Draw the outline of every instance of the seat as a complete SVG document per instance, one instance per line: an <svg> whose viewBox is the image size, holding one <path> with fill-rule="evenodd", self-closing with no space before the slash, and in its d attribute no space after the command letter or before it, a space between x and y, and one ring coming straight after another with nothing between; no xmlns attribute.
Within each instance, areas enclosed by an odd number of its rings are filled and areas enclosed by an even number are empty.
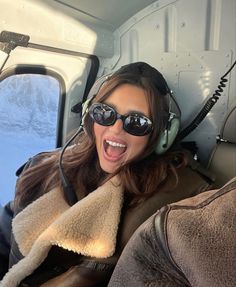
<svg viewBox="0 0 236 287"><path fill-rule="evenodd" d="M210 157L208 165L208 169L215 175L215 179L214 188L218 188L222 186L232 178L236 175L236 101L231 107L225 118L224 122L220 132L220 136L214 149Z"/></svg>

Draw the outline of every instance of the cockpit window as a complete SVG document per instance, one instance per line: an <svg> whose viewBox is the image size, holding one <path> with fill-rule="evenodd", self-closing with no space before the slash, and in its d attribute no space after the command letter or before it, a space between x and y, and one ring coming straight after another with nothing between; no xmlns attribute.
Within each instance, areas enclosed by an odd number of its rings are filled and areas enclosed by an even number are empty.
<svg viewBox="0 0 236 287"><path fill-rule="evenodd" d="M7 78L0 82L0 172L1 176L0 185L0 205L4 204L14 196L15 183L16 179L15 172L29 157L39 152L49 150L56 147L56 136L59 98L60 88L58 80L50 76L34 74L22 74L20 75L14 75Z"/></svg>

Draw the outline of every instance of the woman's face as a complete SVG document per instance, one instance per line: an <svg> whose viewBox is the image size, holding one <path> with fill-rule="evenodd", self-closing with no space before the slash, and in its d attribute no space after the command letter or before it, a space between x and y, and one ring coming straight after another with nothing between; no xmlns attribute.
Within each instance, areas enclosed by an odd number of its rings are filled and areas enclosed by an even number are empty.
<svg viewBox="0 0 236 287"><path fill-rule="evenodd" d="M123 129L123 123L121 119L117 119L113 126L104 126L94 123L94 130L97 152L101 168L108 173L113 173L121 166L143 152L147 144L149 136L148 135L142 136L135 136L128 133ZM144 114L145 116L150 117L147 97L144 90L142 88L129 84L123 84L115 89L105 101L104 103L113 107L121 116L129 113L136 112Z"/></svg>

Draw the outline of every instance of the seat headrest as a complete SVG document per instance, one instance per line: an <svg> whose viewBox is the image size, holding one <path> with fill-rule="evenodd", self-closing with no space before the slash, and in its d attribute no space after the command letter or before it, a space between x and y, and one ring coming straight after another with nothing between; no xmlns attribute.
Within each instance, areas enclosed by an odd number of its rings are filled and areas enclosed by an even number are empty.
<svg viewBox="0 0 236 287"><path fill-rule="evenodd" d="M220 135L222 139L232 143L235 143L236 145L236 131L235 133L236 127L236 102L235 102L230 109L228 113L227 113L221 129Z"/></svg>

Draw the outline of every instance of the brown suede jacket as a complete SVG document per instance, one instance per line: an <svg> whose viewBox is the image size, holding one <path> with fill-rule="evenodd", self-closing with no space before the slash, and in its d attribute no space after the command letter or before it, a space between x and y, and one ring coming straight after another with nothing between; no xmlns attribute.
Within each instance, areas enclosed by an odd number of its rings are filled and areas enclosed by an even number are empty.
<svg viewBox="0 0 236 287"><path fill-rule="evenodd" d="M232 287L236 286L236 242L235 238L236 230L236 177L219 190L213 190L204 192L198 195L164 207L144 223L133 235L124 250L117 264L108 287L141 287L145 286L160 287L165 286L177 287L181 286L204 287Z"/></svg>
<svg viewBox="0 0 236 287"><path fill-rule="evenodd" d="M107 286L109 280L118 259L124 247L136 229L147 219L163 206L169 203L193 196L205 190L209 189L209 183L197 170L196 166L179 169L179 183L177 187L173 189L173 182L171 178L168 186L165 186L165 190L160 190L141 204L133 208L123 206L119 217L118 228L115 234L115 249L108 252L104 256L92 256L91 248L92 244L78 252L77 240L73 239L77 232L71 234L73 240L68 243L67 235L72 231L75 225L70 226L72 221L76 224L77 229L77 223L81 220L76 220L77 212L81 209L74 207L68 208L62 198L58 197L58 191L53 191L35 200L21 211L14 209L14 204L10 203L3 208L0 212L0 281L0 286L9 287L19 286L66 287L71 287L76 286L84 287ZM89 224L99 219L101 224L103 224L102 215L98 209L98 214L93 213L93 217L86 221L84 216L82 216L84 230L96 229L95 237L98 231L100 237L103 233L100 230L98 224ZM49 211L51 207L56 212L57 210L69 216L63 218L62 225L59 220L55 225ZM87 213L87 210L84 206L89 200L85 198L80 203ZM97 203L96 192L92 192L96 195L94 200L93 196L89 196ZM111 224L109 220L106 228ZM13 217L13 230L11 229ZM103 209L106 210L105 204ZM56 208L53 208L56 203ZM70 215L73 220L70 220ZM55 231L55 238L53 235Z"/></svg>

